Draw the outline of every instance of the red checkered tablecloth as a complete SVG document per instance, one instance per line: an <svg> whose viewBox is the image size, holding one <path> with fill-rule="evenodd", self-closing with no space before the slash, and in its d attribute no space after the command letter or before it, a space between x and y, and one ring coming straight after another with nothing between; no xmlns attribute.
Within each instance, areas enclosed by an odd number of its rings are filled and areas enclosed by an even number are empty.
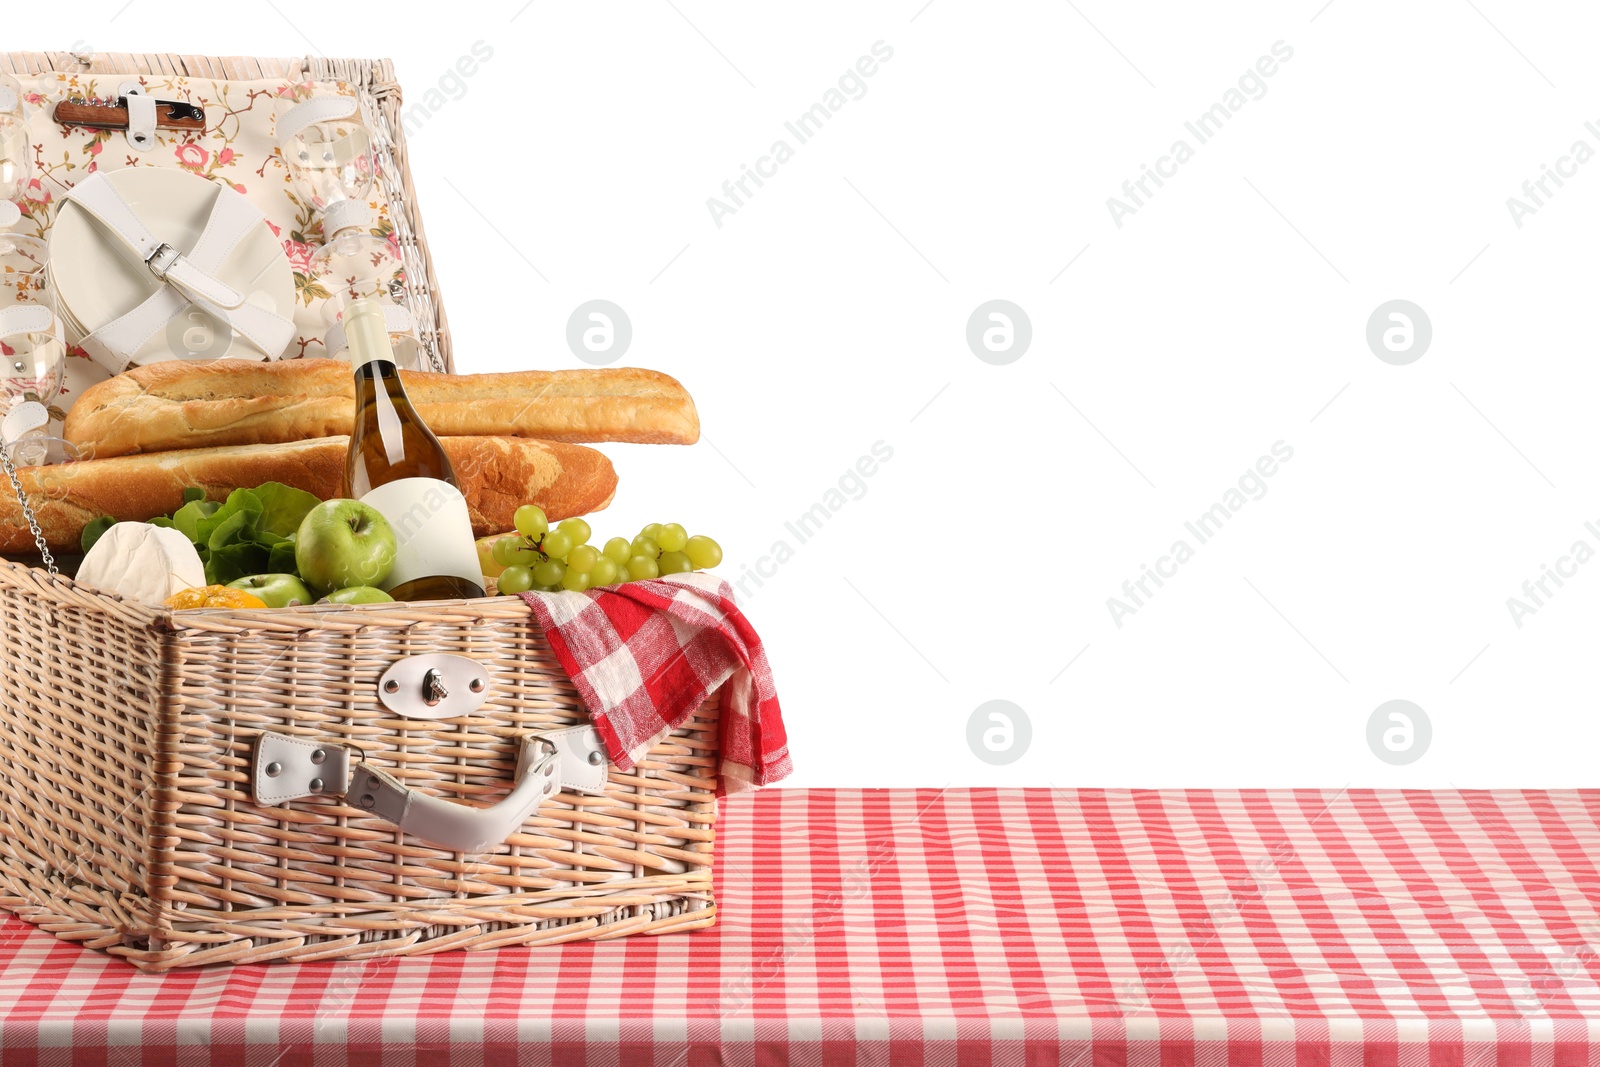
<svg viewBox="0 0 1600 1067"><path fill-rule="evenodd" d="M1600 1066L1600 792L1142 791L976 790L772 790L728 799L719 836L720 925L704 933L381 962L223 967L150 976L12 921L0 927L0 1050L5 1064L538 1064L664 1067L749 1064L1236 1065Z"/></svg>

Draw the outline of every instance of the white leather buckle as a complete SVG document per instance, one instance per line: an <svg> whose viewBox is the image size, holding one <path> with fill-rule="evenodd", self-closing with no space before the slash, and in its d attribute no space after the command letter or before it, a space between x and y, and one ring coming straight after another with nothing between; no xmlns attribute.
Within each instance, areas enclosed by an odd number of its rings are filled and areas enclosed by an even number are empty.
<svg viewBox="0 0 1600 1067"><path fill-rule="evenodd" d="M156 278L165 280L167 273L180 257L180 253L172 246L163 242L156 247L145 261L147 267Z"/></svg>
<svg viewBox="0 0 1600 1067"><path fill-rule="evenodd" d="M102 171L75 186L66 196L98 223L105 232L140 257L163 287L116 320L101 325L80 341L85 350L112 373L122 373L154 335L192 305L197 305L233 330L269 359L276 359L287 346L296 326L288 315L248 303L249 297L215 278L215 273L249 229L262 224L262 214L230 187L212 182L212 201L203 232L187 254L152 234Z"/></svg>

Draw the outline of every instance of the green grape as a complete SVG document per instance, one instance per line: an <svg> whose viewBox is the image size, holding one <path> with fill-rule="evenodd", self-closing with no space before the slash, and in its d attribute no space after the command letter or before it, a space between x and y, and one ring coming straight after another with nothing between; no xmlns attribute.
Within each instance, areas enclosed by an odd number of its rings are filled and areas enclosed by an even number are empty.
<svg viewBox="0 0 1600 1067"><path fill-rule="evenodd" d="M663 551L672 552L682 551L688 541L688 536L684 527L675 523L662 525L655 539Z"/></svg>
<svg viewBox="0 0 1600 1067"><path fill-rule="evenodd" d="M559 586L566 573L566 565L558 560L549 560L533 566L532 571L534 581L540 585L549 586Z"/></svg>
<svg viewBox="0 0 1600 1067"><path fill-rule="evenodd" d="M651 523L644 527L640 532L640 536L656 541L662 526L658 523Z"/></svg>
<svg viewBox="0 0 1600 1067"><path fill-rule="evenodd" d="M508 567L501 575L498 580L498 587L501 592L512 594L528 591L534 585L532 573L527 567L514 565Z"/></svg>
<svg viewBox="0 0 1600 1067"><path fill-rule="evenodd" d="M611 585L618 580L618 566L610 557L602 555L596 561L588 574L590 586L595 587Z"/></svg>
<svg viewBox="0 0 1600 1067"><path fill-rule="evenodd" d="M569 567L563 577L562 587L568 591L581 592L589 587L589 577L588 573L578 571Z"/></svg>
<svg viewBox="0 0 1600 1067"><path fill-rule="evenodd" d="M606 542L603 551L614 563L620 566L625 564L632 554L630 542L626 539L621 537L613 537Z"/></svg>
<svg viewBox="0 0 1600 1067"><path fill-rule="evenodd" d="M559 529L546 533L542 541L543 550L546 555L554 559L565 559L575 545L570 535Z"/></svg>
<svg viewBox="0 0 1600 1067"><path fill-rule="evenodd" d="M696 535L689 538L683 550L697 570L709 569L719 565L723 557L722 549L716 541L704 535Z"/></svg>
<svg viewBox="0 0 1600 1067"><path fill-rule="evenodd" d="M514 548L518 539L513 536L505 536L494 541L491 548L491 555L494 561L502 566L507 566L512 562L509 556L510 551Z"/></svg>
<svg viewBox="0 0 1600 1067"><path fill-rule="evenodd" d="M530 567L542 561L542 555L519 537L511 550L506 553L510 564L526 567Z"/></svg>
<svg viewBox="0 0 1600 1067"><path fill-rule="evenodd" d="M517 531L526 537L532 538L536 540L548 530L548 522L545 512L536 505L524 505L516 509L514 516L514 524Z"/></svg>
<svg viewBox="0 0 1600 1067"><path fill-rule="evenodd" d="M658 543L651 537L641 534L632 541L631 550L633 556L643 556L652 560L657 559L661 553Z"/></svg>
<svg viewBox="0 0 1600 1067"><path fill-rule="evenodd" d="M628 560L626 568L631 580L644 580L657 578L659 574L659 568L657 562L654 558L643 555L634 555Z"/></svg>
<svg viewBox="0 0 1600 1067"><path fill-rule="evenodd" d="M563 520L558 525L557 529L567 533L572 539L574 545L581 545L587 543L592 533L590 526L584 519L575 517Z"/></svg>
<svg viewBox="0 0 1600 1067"><path fill-rule="evenodd" d="M663 575L691 572L694 568L687 554L680 551L670 551L662 554L658 564L660 572Z"/></svg>
<svg viewBox="0 0 1600 1067"><path fill-rule="evenodd" d="M585 544L580 544L570 550L567 556L567 563L569 570L581 572L590 572L600 557L599 551L592 546Z"/></svg>

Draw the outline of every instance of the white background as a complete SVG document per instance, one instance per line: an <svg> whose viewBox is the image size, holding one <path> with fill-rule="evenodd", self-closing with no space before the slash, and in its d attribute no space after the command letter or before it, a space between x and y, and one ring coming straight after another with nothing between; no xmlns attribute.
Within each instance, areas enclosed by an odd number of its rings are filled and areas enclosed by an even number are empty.
<svg viewBox="0 0 1600 1067"><path fill-rule="evenodd" d="M100 51L392 56L412 107L445 78L444 104L411 136L411 162L463 371L581 367L565 343L567 318L582 301L609 298L628 312L635 336L622 362L672 373L696 396L705 438L692 448L609 446L622 480L599 537L671 519L722 540L731 579L786 539L797 551L747 602L776 670L798 769L792 785L1553 786L1591 783L1599 731L1593 682L1600 562L1589 563L1518 628L1505 602L1600 521L1595 469L1594 248L1600 161L1588 163L1518 228L1505 202L1581 138L1600 151L1596 13L1578 5L1348 0L1217 5L822 3L778 7L711 3L394 5L255 3L187 7L109 0L11 32L7 49L86 44ZM1106 603L1280 439L1294 458L1138 612L1115 626ZM993 297L1017 302L1032 320L1032 345L1011 365L986 365L966 345L967 317ZM1364 339L1373 309L1395 298L1417 302L1432 320L1432 346L1406 367L1380 362ZM1032 723L1032 744L1008 767L985 764L967 747L968 717L990 699L1015 701ZM1425 708L1434 738L1416 762L1392 767L1368 750L1368 716L1396 697ZM880 440L894 455L806 545L784 530ZM784 130L880 40L894 53L808 144ZM1294 53L1208 144L1184 131L1280 40ZM1181 136L1196 154L1119 229L1105 203ZM781 137L796 154L719 229L705 203ZM494 55L459 85L450 72L482 40Z"/></svg>

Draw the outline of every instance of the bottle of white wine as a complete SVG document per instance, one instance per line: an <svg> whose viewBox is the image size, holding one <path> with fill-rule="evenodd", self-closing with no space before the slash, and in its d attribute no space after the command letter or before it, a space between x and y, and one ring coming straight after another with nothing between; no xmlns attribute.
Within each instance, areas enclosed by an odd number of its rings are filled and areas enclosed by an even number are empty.
<svg viewBox="0 0 1600 1067"><path fill-rule="evenodd" d="M484 589L468 508L447 453L410 403L400 379L380 300L365 297L349 303L343 318L354 375L356 410L344 474L344 497L362 500L382 513L393 529L398 543L395 564L381 587L396 600L409 601L482 597Z"/></svg>

